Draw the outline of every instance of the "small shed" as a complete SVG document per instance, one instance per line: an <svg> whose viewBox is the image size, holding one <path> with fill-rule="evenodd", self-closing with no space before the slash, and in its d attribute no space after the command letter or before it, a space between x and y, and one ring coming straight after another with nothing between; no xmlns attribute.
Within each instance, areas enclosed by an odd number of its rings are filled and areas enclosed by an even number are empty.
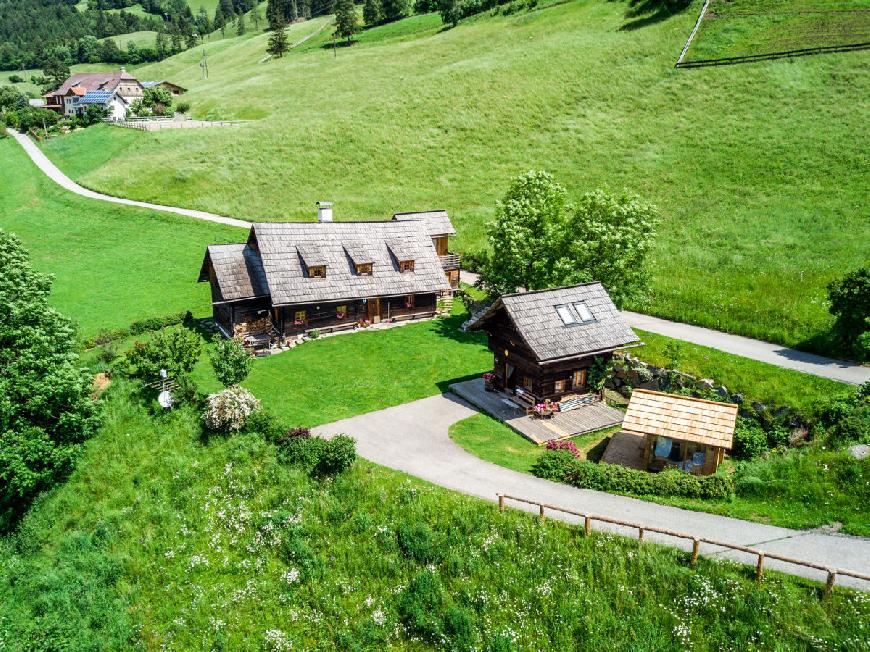
<svg viewBox="0 0 870 652"><path fill-rule="evenodd" d="M738 409L737 405L647 390L635 389L632 394L623 422L623 431L643 437L643 462L646 469L655 471L670 467L676 467L701 476L714 473L724 457L724 452L732 448L734 431Z"/></svg>

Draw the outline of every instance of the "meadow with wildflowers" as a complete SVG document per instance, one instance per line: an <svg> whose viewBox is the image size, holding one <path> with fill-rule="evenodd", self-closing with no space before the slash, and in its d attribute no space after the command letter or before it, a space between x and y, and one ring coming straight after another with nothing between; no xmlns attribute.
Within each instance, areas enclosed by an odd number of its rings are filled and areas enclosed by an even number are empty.
<svg viewBox="0 0 870 652"><path fill-rule="evenodd" d="M867 643L870 596L837 588L832 599L822 602L818 585L772 573L759 585L751 579L751 569L705 557L691 570L684 552L599 533L583 539L581 530L557 523L542 524L520 512L499 514L493 506L361 461L336 477L320 478L279 460L277 447L257 431L204 438L199 413L187 406L166 414L154 414L126 381L117 380L105 395L103 428L90 442L71 480L40 499L15 532L0 539L0 649L201 650L381 649L533 650L548 649L717 650L788 649L859 650Z"/></svg>

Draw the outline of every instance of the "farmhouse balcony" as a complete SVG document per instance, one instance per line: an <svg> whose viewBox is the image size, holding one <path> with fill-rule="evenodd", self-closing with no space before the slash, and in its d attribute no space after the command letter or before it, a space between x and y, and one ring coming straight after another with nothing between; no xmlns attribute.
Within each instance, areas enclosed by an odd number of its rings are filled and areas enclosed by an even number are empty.
<svg viewBox="0 0 870 652"><path fill-rule="evenodd" d="M460 269L460 254L449 253L448 254L439 256L440 261L443 269L448 270Z"/></svg>

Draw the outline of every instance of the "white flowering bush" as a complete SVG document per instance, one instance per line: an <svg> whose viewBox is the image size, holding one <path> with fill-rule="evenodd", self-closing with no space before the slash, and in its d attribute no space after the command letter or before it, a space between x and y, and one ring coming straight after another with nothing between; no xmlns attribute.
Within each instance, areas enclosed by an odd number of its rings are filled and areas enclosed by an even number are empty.
<svg viewBox="0 0 870 652"><path fill-rule="evenodd" d="M250 416L261 408L259 400L249 391L242 387L234 386L208 396L207 405L203 414L203 419L206 426L211 430L219 432L236 432L242 429Z"/></svg>

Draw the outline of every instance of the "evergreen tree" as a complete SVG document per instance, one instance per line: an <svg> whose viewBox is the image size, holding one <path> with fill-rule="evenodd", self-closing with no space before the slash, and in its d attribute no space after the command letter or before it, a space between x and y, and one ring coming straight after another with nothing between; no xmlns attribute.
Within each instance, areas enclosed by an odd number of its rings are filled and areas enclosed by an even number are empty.
<svg viewBox="0 0 870 652"><path fill-rule="evenodd" d="M260 12L259 6L255 6L251 13L251 18L255 31L259 33L262 19Z"/></svg>
<svg viewBox="0 0 870 652"><path fill-rule="evenodd" d="M461 5L459 0L438 0L438 9L443 23L447 24L449 23L452 27L456 27L461 17Z"/></svg>
<svg viewBox="0 0 870 652"><path fill-rule="evenodd" d="M235 17L236 13L235 9L233 5L232 0L220 0L219 5L221 11L225 18L226 22L231 21Z"/></svg>
<svg viewBox="0 0 870 652"><path fill-rule="evenodd" d="M357 11L353 0L337 0L335 7L335 18L336 24L335 35L346 39L349 45L352 41L353 35L359 32L360 28Z"/></svg>
<svg viewBox="0 0 870 652"><path fill-rule="evenodd" d="M196 22L199 35L203 37L212 31L212 24L208 16L204 6L200 6Z"/></svg>
<svg viewBox="0 0 870 652"><path fill-rule="evenodd" d="M213 23L213 27L216 31L217 29L223 30L226 24L226 18L219 4L215 11L215 15Z"/></svg>
<svg viewBox="0 0 870 652"><path fill-rule="evenodd" d="M286 31L286 25L283 16L278 16L268 43L267 52L276 57L283 57L283 54L289 49Z"/></svg>
<svg viewBox="0 0 870 652"><path fill-rule="evenodd" d="M244 14L239 14L237 18L236 33L239 37L246 33L246 27L245 23Z"/></svg>
<svg viewBox="0 0 870 652"><path fill-rule="evenodd" d="M380 0L366 0L363 9L363 18L365 25L370 27L378 25L382 22L382 9Z"/></svg>
<svg viewBox="0 0 870 652"><path fill-rule="evenodd" d="M384 22L392 22L400 20L406 17L410 14L410 0L382 0L382 10Z"/></svg>

